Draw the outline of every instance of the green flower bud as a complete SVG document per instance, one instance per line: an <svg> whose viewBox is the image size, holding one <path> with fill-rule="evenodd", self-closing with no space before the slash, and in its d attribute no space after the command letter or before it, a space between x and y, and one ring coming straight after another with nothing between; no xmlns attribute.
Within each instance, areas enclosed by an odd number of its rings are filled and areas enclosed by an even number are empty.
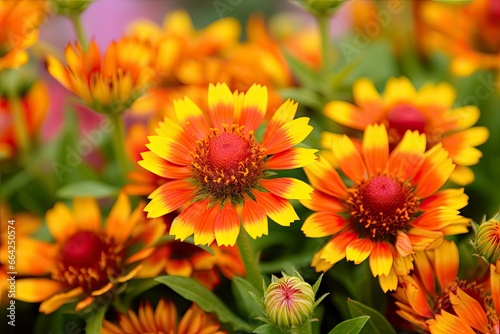
<svg viewBox="0 0 500 334"><path fill-rule="evenodd" d="M314 15L330 15L336 11L339 6L343 4L344 0L302 0L297 2L305 9Z"/></svg>
<svg viewBox="0 0 500 334"><path fill-rule="evenodd" d="M315 305L315 293L310 285L301 278L288 276L283 273L283 277L279 279L274 276L264 295L264 305L267 316L269 322L281 328L290 328L299 327L307 323L313 316Z"/></svg>
<svg viewBox="0 0 500 334"><path fill-rule="evenodd" d="M478 256L482 257L486 262L493 264L498 268L500 264L500 213L497 213L494 217L487 221L484 221L481 225L473 224L473 228L475 233L475 241L472 243L476 250Z"/></svg>
<svg viewBox="0 0 500 334"><path fill-rule="evenodd" d="M94 0L51 0L53 4L55 12L61 15L65 15L69 16L78 15L85 11L86 9Z"/></svg>

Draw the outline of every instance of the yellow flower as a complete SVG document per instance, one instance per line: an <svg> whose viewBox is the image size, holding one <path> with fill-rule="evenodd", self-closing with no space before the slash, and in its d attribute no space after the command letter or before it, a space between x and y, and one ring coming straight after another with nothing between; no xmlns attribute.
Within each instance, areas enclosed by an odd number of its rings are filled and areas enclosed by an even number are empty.
<svg viewBox="0 0 500 334"><path fill-rule="evenodd" d="M76 310L82 310L91 304L94 300L102 298L107 299L117 293L118 287L135 276L142 266L139 262L148 257L155 249L151 246L163 235L164 227L162 220L146 220L143 213L143 203L132 212L128 198L124 194L120 194L105 223L101 227L101 214L96 200L89 198L75 198L71 210L64 203L57 203L46 215L47 226L55 240L54 244L34 240L22 247L23 251L18 253L17 263L24 263L26 268L18 268L18 274L25 276L42 276L49 274L51 278L22 278L17 281L17 299L28 302L41 302L40 312L49 314L70 301L77 301Z"/></svg>
<svg viewBox="0 0 500 334"><path fill-rule="evenodd" d="M379 93L369 79L360 79L355 82L353 88L354 104L341 101L331 101L325 105L324 113L333 120L343 125L359 130L364 130L369 124L384 124L387 129L389 142L391 150L400 142L407 130L416 131L426 136L426 149L430 149L439 144L446 150L456 167L450 179L457 184L466 185L474 180L474 174L468 166L477 164L482 154L476 147L487 140L489 133L487 127L472 127L478 120L480 113L476 106L465 106L457 108L452 108L455 98L455 91L453 87L445 82L436 85L429 83L417 90L406 77L388 79L383 96ZM325 132L322 139L324 146L328 147L334 135Z"/></svg>
<svg viewBox="0 0 500 334"><path fill-rule="evenodd" d="M42 24L50 10L49 2L44 0L18 1L20 0L0 0L0 71L9 68L16 68L26 63L28 59L28 55L25 50L36 42L39 34L38 27Z"/></svg>
<svg viewBox="0 0 500 334"><path fill-rule="evenodd" d="M118 324L105 320L100 334L134 334L155 333L159 334L163 333L174 334L225 334L226 332L220 330L220 325L215 317L206 313L195 304L188 309L179 322L177 320L177 311L175 306L172 302L161 299L156 307L154 312L149 302L144 303L139 306L139 311L136 313L130 310L127 314L118 314Z"/></svg>
<svg viewBox="0 0 500 334"><path fill-rule="evenodd" d="M151 69L151 50L140 41L129 38L123 38L116 42L112 42L103 57L95 41L91 41L86 51L77 43L73 45L69 44L65 50L65 56L68 64L65 66L53 56L48 56L47 61L48 72L65 87L80 97L88 107L97 112L111 114L122 113L130 107L152 84L153 73Z"/></svg>

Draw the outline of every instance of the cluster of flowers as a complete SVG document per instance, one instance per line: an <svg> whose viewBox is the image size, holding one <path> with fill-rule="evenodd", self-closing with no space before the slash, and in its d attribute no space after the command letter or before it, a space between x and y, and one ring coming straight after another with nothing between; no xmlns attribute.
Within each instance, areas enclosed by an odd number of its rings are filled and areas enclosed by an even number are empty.
<svg viewBox="0 0 500 334"><path fill-rule="evenodd" d="M63 60L53 54L44 56L47 72L91 110L109 118L113 128L113 162L120 177L120 191L108 215L102 215L109 203L90 197L76 197L70 203L57 202L46 212L43 224L51 234L45 241L32 235L41 229L42 218L27 212L10 213L7 202L2 204L2 230L7 216L18 222L16 264L18 274L16 299L40 304L39 312L49 314L70 303L75 311L84 312L94 305L110 305L117 296L129 293L129 282L169 275L192 277L209 291L239 275L260 288L262 278L248 242L269 234L268 218L283 227L300 220L303 238L328 238L309 263L318 272L334 271L334 264L344 259L358 265L366 261L384 293L392 293L398 313L415 330L436 333L500 333L500 224L498 215L478 225L458 212L469 203L463 187L474 182L473 167L483 154L476 147L488 140L488 127L474 126L481 115L477 106L454 107L456 94L453 85L428 83L417 89L408 77L389 78L382 94L368 78L357 79L352 86L352 102L327 98L316 115L314 110L299 111L297 102L281 97L282 89L299 87L291 60L312 72L331 71L324 51L321 57L320 32L313 29L272 37L263 18L255 16L248 21L246 41L240 42L240 24L236 19L223 18L198 31L185 11L169 12L161 26L149 21L135 21L121 38L102 51L95 41L87 41L81 32L77 42L67 44ZM418 43L424 53L441 47L452 56L452 70L466 76L480 68L498 69L500 44L499 8L495 0L448 8L445 4L416 1L413 5L419 36L431 35ZM49 107L48 93L43 80L10 80L8 84L0 88L0 157L6 166L26 166L37 148L35 138ZM91 1L0 1L0 74L13 77L28 60L26 49L36 42L39 27L53 12L70 16L78 30L78 18ZM142 303L137 312L120 313L118 322L104 320L101 333L222 333L220 321L194 303L178 322L174 301L161 299L154 312L149 302ZM283 329L307 325L314 314L316 290L302 280L285 275L281 281L274 277L262 300L267 322ZM475 235L474 250L488 265L488 272L465 278L458 278L459 252L453 235L468 233L472 224ZM331 16L341 1L302 1L320 21ZM3 301L7 290L7 233L3 229L0 274ZM325 116L343 127L345 135L312 128L316 117ZM467 20L464 33L438 22L452 11ZM318 147L312 149L307 138L311 132L318 134ZM298 213L299 203L312 212L308 217ZM137 116L124 123L125 113Z"/></svg>

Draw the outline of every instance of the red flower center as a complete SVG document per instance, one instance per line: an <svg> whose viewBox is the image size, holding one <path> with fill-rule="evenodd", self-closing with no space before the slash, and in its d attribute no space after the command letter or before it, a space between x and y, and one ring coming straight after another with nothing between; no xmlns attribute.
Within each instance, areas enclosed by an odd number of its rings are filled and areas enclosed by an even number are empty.
<svg viewBox="0 0 500 334"><path fill-rule="evenodd" d="M76 233L67 240L62 249L62 258L65 265L86 268L91 267L100 260L104 245L100 238L95 233L88 231L82 231Z"/></svg>
<svg viewBox="0 0 500 334"><path fill-rule="evenodd" d="M212 132L205 138L197 142L198 145L196 151L191 153L193 157L191 165L194 178L206 194L216 201L224 201L228 199L236 201L241 201L245 193L250 189L256 185L258 181L262 176L265 169L265 150L256 142L252 130L247 135L244 131L244 127L233 124L231 127L225 127L222 131L218 129L212 129Z"/></svg>
<svg viewBox="0 0 500 334"><path fill-rule="evenodd" d="M92 291L100 289L110 282L110 277L116 278L120 276L123 268L123 264L124 250L123 245L116 245L114 240L90 231L78 231L67 239L60 251L60 261L57 269L53 275L54 279L65 283L71 288L81 287L86 291Z"/></svg>
<svg viewBox="0 0 500 334"><path fill-rule="evenodd" d="M387 116L389 123L389 128L394 130L401 138L407 130L416 131L420 133L425 133L425 129L427 122L426 117L415 107L411 105L402 104L393 107L389 112Z"/></svg>
<svg viewBox="0 0 500 334"><path fill-rule="evenodd" d="M208 146L208 162L215 168L230 173L236 171L238 168L239 164L249 158L250 154L250 146L248 140L233 133L224 132L215 136Z"/></svg>
<svg viewBox="0 0 500 334"><path fill-rule="evenodd" d="M362 182L358 185L350 190L350 195L346 202L349 210L354 219L355 227L359 230L361 235L365 235L377 240L382 239L392 241L396 234L397 230L404 230L414 214L416 213L418 205L418 200L414 194L412 188L409 184L405 184L393 177L382 175L378 175Z"/></svg>

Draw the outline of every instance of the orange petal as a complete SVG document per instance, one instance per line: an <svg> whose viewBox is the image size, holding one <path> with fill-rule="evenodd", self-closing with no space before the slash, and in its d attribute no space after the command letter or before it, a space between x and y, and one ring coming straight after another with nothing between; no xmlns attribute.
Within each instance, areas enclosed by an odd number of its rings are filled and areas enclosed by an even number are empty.
<svg viewBox="0 0 500 334"><path fill-rule="evenodd" d="M271 193L280 197L288 199L309 199L311 198L310 194L313 192L313 188L306 183L297 179L293 178L283 177L285 178L263 179L259 182L263 187Z"/></svg>
<svg viewBox="0 0 500 334"><path fill-rule="evenodd" d="M362 152L366 166L369 175L377 175L387 168L389 153L389 145L387 133L384 125L378 125L369 125L365 131L362 146Z"/></svg>
<svg viewBox="0 0 500 334"><path fill-rule="evenodd" d="M332 151L339 166L341 170L345 173L347 177L356 182L362 181L366 176L366 170L365 165L358 151L351 140L345 135L343 135L334 142L332 147Z"/></svg>
<svg viewBox="0 0 500 334"><path fill-rule="evenodd" d="M454 282L457 276L459 265L459 253L457 247L453 241L444 240L440 246L434 250L434 271L438 281L441 287L445 287L449 286L453 282Z"/></svg>
<svg viewBox="0 0 500 334"><path fill-rule="evenodd" d="M193 271L193 267L189 260L187 259L169 259L166 263L166 272L168 275L172 275L185 277L189 277L192 275Z"/></svg>
<svg viewBox="0 0 500 334"><path fill-rule="evenodd" d="M363 130L368 124L372 124L380 121L383 116L385 108L385 102L375 87L373 82L365 78L359 78L353 85L353 101L363 110L362 114L358 116L358 124L367 124L359 130Z"/></svg>
<svg viewBox="0 0 500 334"><path fill-rule="evenodd" d="M206 213L209 200L205 198L205 200L195 202L190 205L177 216L173 221L170 230L169 234L174 235L176 239L183 241L194 233L196 224Z"/></svg>
<svg viewBox="0 0 500 334"><path fill-rule="evenodd" d="M440 245L444 239L444 233L435 231L430 231L425 229L417 228L412 228L406 232L412 244L413 249L415 252L427 250L433 248L430 246L436 246L436 247Z"/></svg>
<svg viewBox="0 0 500 334"><path fill-rule="evenodd" d="M148 212L148 218L156 218L176 210L191 200L197 191L197 186L191 183L186 182L183 180L176 180L174 181L168 182L162 185L149 195L151 202L145 207L144 211Z"/></svg>
<svg viewBox="0 0 500 334"><path fill-rule="evenodd" d="M357 265L363 262L371 253L373 249L373 243L370 239L364 238L360 238L353 241L347 246L346 251L346 259L349 261L353 261Z"/></svg>
<svg viewBox="0 0 500 334"><path fill-rule="evenodd" d="M203 113L197 105L187 97L185 97L184 100L178 100L174 101L174 105L175 111L178 121L181 126L185 128L188 133L193 135L196 140L200 140L209 133L209 126Z"/></svg>
<svg viewBox="0 0 500 334"><path fill-rule="evenodd" d="M23 301L33 303L41 302L60 292L64 289L64 285L60 282L49 279L43 278L27 278L25 279L20 279L16 281L16 298Z"/></svg>
<svg viewBox="0 0 500 334"><path fill-rule="evenodd" d="M436 314L434 319L427 320L426 322L428 325L430 332L434 334L447 334L451 333L472 334L476 333L469 325L466 321L456 316L449 313L444 310L441 310L441 314Z"/></svg>
<svg viewBox="0 0 500 334"><path fill-rule="evenodd" d="M222 84L218 83L217 85L210 84L208 91L208 110L211 121L213 126L217 128L222 129L224 124L228 125L232 125L234 120L234 99L233 94L230 90L226 84Z"/></svg>
<svg viewBox="0 0 500 334"><path fill-rule="evenodd" d="M460 222L460 218L462 218L457 210L452 209L445 207L440 207L426 211L412 222L412 226L422 229L425 229L431 231L437 231L441 230L449 225L454 224Z"/></svg>
<svg viewBox="0 0 500 334"><path fill-rule="evenodd" d="M426 198L434 193L446 182L453 171L455 166L450 158L448 158L448 153L438 144L425 153L423 161L418 171L411 179L412 183L416 185L416 195L421 198Z"/></svg>
<svg viewBox="0 0 500 334"><path fill-rule="evenodd" d="M397 250L400 255L404 257L409 255L413 253L411 242L407 234L399 230L397 232L395 245Z"/></svg>
<svg viewBox="0 0 500 334"><path fill-rule="evenodd" d="M370 268L374 277L381 275L389 275L392 268L393 262L393 255L387 242L382 241L380 242L374 242L374 246L372 251L369 257Z"/></svg>
<svg viewBox="0 0 500 334"><path fill-rule="evenodd" d="M220 204L217 202L204 213L202 213L194 228L194 243L197 245L210 245L214 241L215 237L215 224L216 218L220 210Z"/></svg>
<svg viewBox="0 0 500 334"><path fill-rule="evenodd" d="M416 172L416 169L421 163L426 146L426 139L425 134L420 134L416 131L413 132L407 131L400 142L390 155L388 165L388 170L404 179L408 178Z"/></svg>
<svg viewBox="0 0 500 334"><path fill-rule="evenodd" d="M152 152L145 152L140 154L144 160L138 161L138 164L145 169L161 177L169 179L185 179L190 177L192 173L191 167L185 166L181 166L171 163L155 154Z"/></svg>
<svg viewBox="0 0 500 334"><path fill-rule="evenodd" d="M262 145L266 150L266 154L270 155L278 153L289 149L303 141L309 134L313 130L312 126L308 125L309 119L310 118L302 117L293 120L284 124L277 130L262 141Z"/></svg>
<svg viewBox="0 0 500 334"><path fill-rule="evenodd" d="M411 103L415 100L417 96L415 88L412 83L408 78L404 77L398 78L390 78L386 83L384 94L384 99L388 105L392 105L396 103L407 102Z"/></svg>
<svg viewBox="0 0 500 334"><path fill-rule="evenodd" d="M313 211L341 212L345 211L345 207L341 201L322 192L318 190L316 190L311 193L311 200L300 200L301 204L302 204L309 209Z"/></svg>
<svg viewBox="0 0 500 334"><path fill-rule="evenodd" d="M96 200L92 198L75 198L73 201L73 205L72 207L74 216L79 230L86 230L96 232L100 231L101 227L101 216L99 207Z"/></svg>
<svg viewBox="0 0 500 334"><path fill-rule="evenodd" d="M423 285L429 295L435 295L438 290L436 289L435 280L434 270L429 260L429 259L424 251L419 251L421 252L416 252L413 256L415 261L416 273L418 276L419 280ZM443 289L447 287L445 286L440 288Z"/></svg>
<svg viewBox="0 0 500 334"><path fill-rule="evenodd" d="M454 189L450 188L438 192L428 197L420 203L419 208L421 211L425 211L442 206L457 210L462 208L466 206L468 202L468 196L464 192L464 188Z"/></svg>
<svg viewBox="0 0 500 334"><path fill-rule="evenodd" d="M320 156L317 162L305 167L304 170L309 180L311 185L316 189L331 196L336 197L341 199L347 197L347 189L344 183L336 171L330 163L325 159ZM325 182L326 179L329 182Z"/></svg>
<svg viewBox="0 0 500 334"><path fill-rule="evenodd" d="M483 144L487 139L489 135L489 130L485 127L475 127L473 128L467 129L453 134L444 138L442 141L443 148L447 150L454 163L463 166L470 166L478 163L482 155L482 152L474 147Z"/></svg>
<svg viewBox="0 0 500 334"><path fill-rule="evenodd" d="M491 294L497 314L500 314L500 272L498 272L498 267L499 265L498 260L496 266L492 264L490 264L490 274Z"/></svg>
<svg viewBox="0 0 500 334"><path fill-rule="evenodd" d="M80 311L91 305L95 298L96 297L90 296L83 300L77 303L77 304L75 307L75 311Z"/></svg>
<svg viewBox="0 0 500 334"><path fill-rule="evenodd" d="M104 231L107 235L115 237L121 234L124 225L126 224L131 212L131 208L129 199L125 193L120 192L119 196L106 220ZM119 238L119 242L126 240L129 234L124 238ZM128 233L131 229L127 229Z"/></svg>
<svg viewBox="0 0 500 334"><path fill-rule="evenodd" d="M257 203L250 198L246 198L244 202L241 217L243 226L248 234L254 239L268 234L268 221L266 213L262 207Z"/></svg>
<svg viewBox="0 0 500 334"><path fill-rule="evenodd" d="M334 235L345 227L348 223L344 218L334 213L328 212L316 212L309 216L305 221L301 229L304 233L306 237L317 238Z"/></svg>
<svg viewBox="0 0 500 334"><path fill-rule="evenodd" d="M427 300L427 294L425 290L420 285L418 281L411 276L407 275L402 277L402 284L407 300L409 304L416 313L421 316L426 318L430 318L433 316L433 312Z"/></svg>
<svg viewBox="0 0 500 334"><path fill-rule="evenodd" d="M357 239L358 233L354 232L348 229L347 231L339 233L332 238L321 250L319 258L327 262L330 266L336 263L346 257L346 249L349 244L353 241Z"/></svg>
<svg viewBox="0 0 500 334"><path fill-rule="evenodd" d="M303 167L311 164L315 162L316 158L315 154L317 150L305 148L291 148L291 149L278 153L274 155L268 160L267 165L269 169L273 170L280 170L293 169Z"/></svg>
<svg viewBox="0 0 500 334"><path fill-rule="evenodd" d="M257 202L261 208L265 211L267 215L277 223L283 226L289 226L294 221L299 219L293 207L290 202L285 199L272 194L258 191L254 191L253 194Z"/></svg>
<svg viewBox="0 0 500 334"><path fill-rule="evenodd" d="M344 101L332 101L327 103L324 107L324 114L328 117L336 122L345 126L359 130L364 130L368 125L373 123L377 121L374 114L373 114Z"/></svg>
<svg viewBox="0 0 500 334"><path fill-rule="evenodd" d="M250 89L245 93L244 97L241 112L241 124L245 126L245 131L255 131L261 124L264 117L266 113L268 100L268 96L267 87L255 84L250 87Z"/></svg>
<svg viewBox="0 0 500 334"><path fill-rule="evenodd" d="M393 270L389 275L379 275L378 277L380 286L383 292L386 293L389 291L394 291L397 289L398 283L398 277L394 272Z"/></svg>
<svg viewBox="0 0 500 334"><path fill-rule="evenodd" d="M488 320L486 316L485 311L479 302L470 296L457 286L456 296L453 292L449 292L450 301L457 316L468 323L472 327L482 333L488 333L489 331Z"/></svg>
<svg viewBox="0 0 500 334"><path fill-rule="evenodd" d="M240 231L240 223L238 215L234 207L230 201L226 201L226 202L222 209L218 213L215 219L215 223L214 228L215 232L215 236L218 246L233 246L235 243Z"/></svg>
<svg viewBox="0 0 500 334"><path fill-rule="evenodd" d="M191 152L188 145L186 145L186 141L182 141L180 137L152 136L148 136L149 143L145 145L149 150L158 156L168 161L181 166L185 166L190 164L192 160L190 153Z"/></svg>
<svg viewBox="0 0 500 334"><path fill-rule="evenodd" d="M58 243L63 243L70 236L74 234L77 230L77 226L76 221L73 214L70 210L65 204L58 202L46 214L46 220L48 228L51 234Z"/></svg>
<svg viewBox="0 0 500 334"><path fill-rule="evenodd" d="M287 123L293 120L297 110L298 104L292 100L288 99L287 101L283 103L273 115L267 127L263 138L262 143L267 143L270 137L274 135L279 129Z"/></svg>
<svg viewBox="0 0 500 334"><path fill-rule="evenodd" d="M49 314L53 312L63 305L70 301L72 299L79 296L83 293L83 288L79 287L64 293L57 294L46 300L41 303L39 310L42 313Z"/></svg>
<svg viewBox="0 0 500 334"><path fill-rule="evenodd" d="M56 58L50 55L48 55L46 59L46 64L48 72L62 85L67 89L74 92L74 89L69 78L69 74L67 70L63 64Z"/></svg>

